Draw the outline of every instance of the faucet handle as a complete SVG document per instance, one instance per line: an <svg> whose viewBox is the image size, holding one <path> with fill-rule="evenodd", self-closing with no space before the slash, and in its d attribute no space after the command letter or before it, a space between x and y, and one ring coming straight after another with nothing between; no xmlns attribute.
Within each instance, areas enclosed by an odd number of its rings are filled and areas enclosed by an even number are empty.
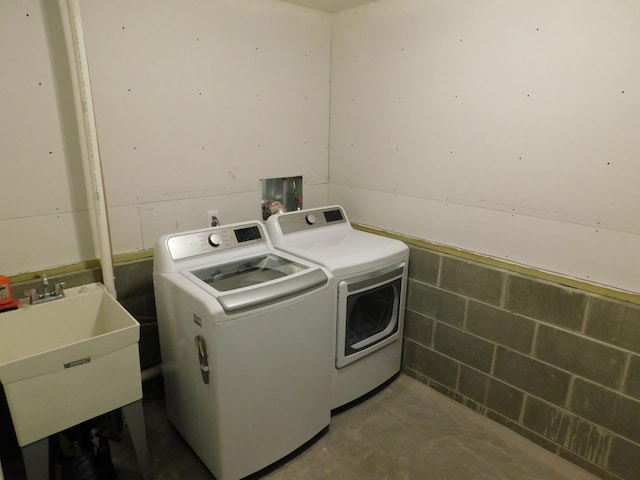
<svg viewBox="0 0 640 480"><path fill-rule="evenodd" d="M49 285L49 283L48 276L46 274L42 274L41 276L42 282L45 287Z"/></svg>
<svg viewBox="0 0 640 480"><path fill-rule="evenodd" d="M36 289L34 288L29 291L29 303L33 303L38 300L39 296Z"/></svg>
<svg viewBox="0 0 640 480"><path fill-rule="evenodd" d="M67 284L64 282L60 282L55 284L55 295L58 296L63 296L64 294L64 286Z"/></svg>

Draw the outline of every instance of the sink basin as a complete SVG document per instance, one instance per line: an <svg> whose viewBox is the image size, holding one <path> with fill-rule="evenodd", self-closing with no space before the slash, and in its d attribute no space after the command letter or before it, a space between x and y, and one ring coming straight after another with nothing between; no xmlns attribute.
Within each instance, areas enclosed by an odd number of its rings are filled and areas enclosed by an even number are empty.
<svg viewBox="0 0 640 480"><path fill-rule="evenodd" d="M106 290L101 283L67 289L65 298L37 305L25 305L16 310L0 313L0 381L4 387L19 445L24 446L84 421L140 399L142 394L138 348L139 324Z"/></svg>

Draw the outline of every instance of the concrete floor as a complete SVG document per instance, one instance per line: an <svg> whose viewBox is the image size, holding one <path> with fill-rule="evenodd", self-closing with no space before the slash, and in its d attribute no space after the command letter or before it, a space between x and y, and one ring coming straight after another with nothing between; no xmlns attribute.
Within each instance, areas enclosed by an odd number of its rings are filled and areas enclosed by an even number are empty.
<svg viewBox="0 0 640 480"><path fill-rule="evenodd" d="M250 478L272 480L402 480L406 479L423 480L457 479L474 480L486 479L497 480L592 480L597 478L504 428L405 375L400 375L393 383L361 403L332 417L331 426L327 432L297 455ZM154 480L212 480L212 476L166 419L163 401L155 401L144 405ZM128 437L112 447L119 480L139 480L141 476Z"/></svg>
<svg viewBox="0 0 640 480"><path fill-rule="evenodd" d="M251 480L455 480L595 480L593 476L536 445L405 375L400 375L395 381L374 395L332 417L330 428L314 442L293 456L257 474L250 476ZM144 404L149 450L153 480L213 480L213 476L167 420L163 400L156 400ZM112 443L112 454L119 480L138 480L142 478L129 436L126 432L121 443ZM6 480L24 480L24 474L18 454L2 460Z"/></svg>

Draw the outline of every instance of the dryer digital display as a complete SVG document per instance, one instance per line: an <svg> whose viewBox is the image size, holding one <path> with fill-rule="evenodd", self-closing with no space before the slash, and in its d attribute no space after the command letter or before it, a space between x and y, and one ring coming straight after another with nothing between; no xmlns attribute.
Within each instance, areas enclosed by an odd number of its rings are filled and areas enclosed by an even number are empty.
<svg viewBox="0 0 640 480"><path fill-rule="evenodd" d="M327 223L344 220L341 212L338 208L334 210L324 211L325 220L328 222Z"/></svg>

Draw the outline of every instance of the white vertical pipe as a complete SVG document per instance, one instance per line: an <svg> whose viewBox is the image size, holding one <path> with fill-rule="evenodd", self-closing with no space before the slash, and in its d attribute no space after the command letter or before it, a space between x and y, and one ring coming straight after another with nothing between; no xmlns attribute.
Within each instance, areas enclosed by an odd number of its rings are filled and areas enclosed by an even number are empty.
<svg viewBox="0 0 640 480"><path fill-rule="evenodd" d="M98 141L90 77L79 4L77 0L59 0L59 4L67 41L72 47L69 51L71 67L75 69L77 77L77 88L82 115L78 119L79 136L84 137L86 144L84 164L89 164L91 186L87 185L90 209L93 205L95 212L96 231L98 236L98 245L104 285L109 293L116 297L111 244L108 216ZM65 11L67 15L68 23L64 17Z"/></svg>

